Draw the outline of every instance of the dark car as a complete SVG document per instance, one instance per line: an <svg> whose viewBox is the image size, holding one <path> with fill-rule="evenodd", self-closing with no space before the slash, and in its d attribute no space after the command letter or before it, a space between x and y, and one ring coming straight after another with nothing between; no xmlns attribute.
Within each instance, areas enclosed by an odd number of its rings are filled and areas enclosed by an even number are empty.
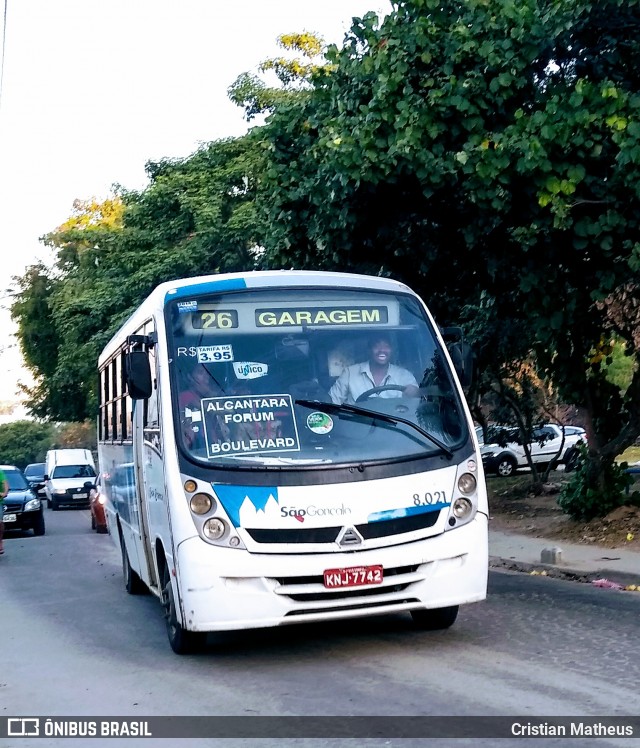
<svg viewBox="0 0 640 748"><path fill-rule="evenodd" d="M41 536L45 534L44 508L41 501L32 490L23 473L17 467L5 465L0 467L6 476L9 492L4 501L4 523L5 531L20 530L33 530L34 535Z"/></svg>
<svg viewBox="0 0 640 748"><path fill-rule="evenodd" d="M99 533L107 533L108 529L104 507L105 501L105 497L101 487L102 477L101 474L97 480L95 486L92 487L89 493L91 520L91 528Z"/></svg>
<svg viewBox="0 0 640 748"><path fill-rule="evenodd" d="M46 499L46 495L44 482L45 470L45 463L35 463L25 466L24 475L31 488L40 499Z"/></svg>

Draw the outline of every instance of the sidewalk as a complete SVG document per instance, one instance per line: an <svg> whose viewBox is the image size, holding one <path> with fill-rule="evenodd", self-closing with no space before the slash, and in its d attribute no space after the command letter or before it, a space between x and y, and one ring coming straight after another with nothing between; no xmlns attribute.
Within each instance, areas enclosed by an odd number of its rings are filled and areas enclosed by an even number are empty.
<svg viewBox="0 0 640 748"><path fill-rule="evenodd" d="M603 579L623 586L634 585L640 586L640 552L619 548L612 549L594 545L584 545L502 532L489 528L489 541L490 567L503 568L530 573L534 572L587 582Z"/></svg>

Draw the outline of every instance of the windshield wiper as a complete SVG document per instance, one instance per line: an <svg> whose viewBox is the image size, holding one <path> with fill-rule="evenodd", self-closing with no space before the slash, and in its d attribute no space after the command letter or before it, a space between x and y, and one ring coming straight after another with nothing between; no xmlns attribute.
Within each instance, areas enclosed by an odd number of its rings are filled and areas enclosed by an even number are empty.
<svg viewBox="0 0 640 748"><path fill-rule="evenodd" d="M400 417L374 411L357 406L345 403L341 404L331 403L314 400L300 399L295 399L295 404L327 412L342 413L352 413L356 415L368 416L381 421L393 424L403 424L408 426L416 431L429 440L445 453L449 458L453 457L453 452L447 445L415 423L407 419Z"/></svg>

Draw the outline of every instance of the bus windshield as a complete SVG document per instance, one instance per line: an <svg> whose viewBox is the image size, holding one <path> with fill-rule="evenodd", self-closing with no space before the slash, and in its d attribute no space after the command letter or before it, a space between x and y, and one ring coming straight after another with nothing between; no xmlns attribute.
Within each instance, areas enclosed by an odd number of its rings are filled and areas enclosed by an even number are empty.
<svg viewBox="0 0 640 748"><path fill-rule="evenodd" d="M179 442L191 458L217 465L255 466L354 463L415 458L450 452L467 439L466 419L447 364L428 318L419 302L410 295L342 289L284 289L183 297L168 305L173 403Z"/></svg>

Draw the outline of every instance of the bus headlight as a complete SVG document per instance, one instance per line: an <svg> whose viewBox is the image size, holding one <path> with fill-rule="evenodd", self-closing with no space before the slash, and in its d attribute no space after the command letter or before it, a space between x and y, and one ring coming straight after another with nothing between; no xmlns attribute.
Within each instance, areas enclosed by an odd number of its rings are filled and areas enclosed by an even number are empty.
<svg viewBox="0 0 640 748"><path fill-rule="evenodd" d="M192 512L199 515L203 515L216 508L215 502L211 497L203 493L198 493L190 498L190 507Z"/></svg>
<svg viewBox="0 0 640 748"><path fill-rule="evenodd" d="M473 504L469 499L460 497L454 500L452 507L452 513L458 520L463 520L469 516L473 510Z"/></svg>
<svg viewBox="0 0 640 748"><path fill-rule="evenodd" d="M225 522L217 518L210 518L203 524L203 532L210 540L218 540L223 537L227 529L227 526Z"/></svg>
<svg viewBox="0 0 640 748"><path fill-rule="evenodd" d="M458 480L458 488L460 492L467 495L471 494L475 491L477 487L477 483L476 479L472 474L468 473L463 473Z"/></svg>

